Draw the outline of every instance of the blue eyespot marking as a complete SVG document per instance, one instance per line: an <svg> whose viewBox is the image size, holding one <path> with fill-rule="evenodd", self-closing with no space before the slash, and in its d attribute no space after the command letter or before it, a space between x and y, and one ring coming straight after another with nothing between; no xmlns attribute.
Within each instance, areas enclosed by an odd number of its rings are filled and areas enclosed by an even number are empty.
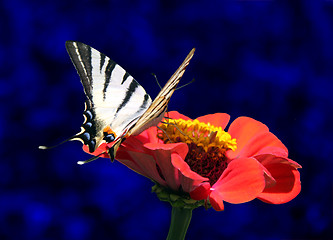
<svg viewBox="0 0 333 240"><path fill-rule="evenodd" d="M92 123L90 122L86 122L83 126L85 129L90 128L92 127Z"/></svg>
<svg viewBox="0 0 333 240"><path fill-rule="evenodd" d="M103 139L108 143L113 142L115 139L115 137L113 133L109 134L108 135L105 131L104 134L104 138Z"/></svg>
<svg viewBox="0 0 333 240"><path fill-rule="evenodd" d="M93 118L92 112L91 114L91 111L87 110L86 110L84 113L89 121L90 120Z"/></svg>
<svg viewBox="0 0 333 240"><path fill-rule="evenodd" d="M89 142L91 137L90 138L90 134L88 132L84 132L81 137L84 142L85 143Z"/></svg>

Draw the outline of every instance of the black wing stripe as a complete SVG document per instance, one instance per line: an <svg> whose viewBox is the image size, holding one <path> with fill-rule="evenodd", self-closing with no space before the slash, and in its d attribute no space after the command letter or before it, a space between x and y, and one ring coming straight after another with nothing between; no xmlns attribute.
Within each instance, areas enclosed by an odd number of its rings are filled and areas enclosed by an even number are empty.
<svg viewBox="0 0 333 240"><path fill-rule="evenodd" d="M126 72L123 77L123 79L121 83L122 84L125 82L130 75L127 71Z"/></svg>
<svg viewBox="0 0 333 240"><path fill-rule="evenodd" d="M67 41L66 44L66 48L69 55L79 75L86 94L88 98L92 101L92 94L91 81L92 83L91 75L89 76L84 64L82 60L82 56L80 54L79 48L84 47L85 45L79 42Z"/></svg>
<svg viewBox="0 0 333 240"><path fill-rule="evenodd" d="M116 65L116 63L110 59L109 58L108 64L105 71L105 79L103 91L103 97L104 101L106 97L106 92L109 84L110 82L112 72L114 69Z"/></svg>
<svg viewBox="0 0 333 240"><path fill-rule="evenodd" d="M100 74L102 72L102 68L104 65L106 57L103 53L100 53Z"/></svg>
<svg viewBox="0 0 333 240"><path fill-rule="evenodd" d="M92 82L92 75L91 52L91 47L83 44L81 43L76 43L78 52L80 56L81 59L80 60L83 64L84 68L89 80Z"/></svg>
<svg viewBox="0 0 333 240"><path fill-rule="evenodd" d="M145 94L143 101L138 110L137 113L143 111L141 109L147 108L148 106L147 105L149 101L150 98L148 94Z"/></svg>
<svg viewBox="0 0 333 240"><path fill-rule="evenodd" d="M150 98L148 94L146 93L144 97L144 99L142 105L141 104L140 108L146 108L147 107L147 103L148 103Z"/></svg>
<svg viewBox="0 0 333 240"><path fill-rule="evenodd" d="M116 114L129 102L133 94L138 86L138 83L133 79L127 90L126 95L125 93L125 98L123 100L121 104L117 109Z"/></svg>
<svg viewBox="0 0 333 240"><path fill-rule="evenodd" d="M147 94L145 94L144 99L140 107L139 106L139 110L136 112L139 113L143 110L142 109L149 107L146 105L148 105L150 98L151 97ZM133 122L138 121L136 120L142 116L139 115L138 117L134 119L130 122L127 124L125 128L128 128L128 126L131 126Z"/></svg>

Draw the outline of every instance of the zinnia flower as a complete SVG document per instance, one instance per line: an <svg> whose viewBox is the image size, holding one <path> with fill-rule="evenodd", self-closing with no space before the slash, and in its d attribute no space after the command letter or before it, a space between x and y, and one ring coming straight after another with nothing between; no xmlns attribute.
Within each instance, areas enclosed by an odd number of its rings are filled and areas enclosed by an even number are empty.
<svg viewBox="0 0 333 240"><path fill-rule="evenodd" d="M268 203L277 204L288 202L297 196L301 189L300 180L300 175L297 169L302 166L288 158L288 150L276 136L270 132L267 126L260 122L248 117L239 117L231 123L227 131L224 130L228 124L230 116L224 113L219 113L203 116L193 120L177 112L168 112L166 116L166 123L162 123L159 128L155 127L150 128L138 135L129 137L118 150L116 159L138 173L151 179L161 186L180 194L188 194L192 199L210 204L214 209L219 211L224 209L223 201L236 204L250 201L256 198ZM108 149L104 143L92 154L97 155ZM109 157L105 153L102 157ZM88 148L84 148L88 153Z"/></svg>

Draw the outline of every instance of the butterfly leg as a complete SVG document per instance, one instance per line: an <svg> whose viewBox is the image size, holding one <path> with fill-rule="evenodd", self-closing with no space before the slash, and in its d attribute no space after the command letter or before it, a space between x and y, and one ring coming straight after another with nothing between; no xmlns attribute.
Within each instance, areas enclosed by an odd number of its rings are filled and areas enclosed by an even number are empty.
<svg viewBox="0 0 333 240"><path fill-rule="evenodd" d="M167 122L161 121L161 123L174 126L182 135L186 136L193 142L194 142L193 138L185 133L180 129L179 128L177 125L178 124ZM171 139L169 137L164 130L159 127L158 128L160 129L164 132L169 140ZM165 119L171 119L173 118L165 117Z"/></svg>
<svg viewBox="0 0 333 240"><path fill-rule="evenodd" d="M170 143L172 143L172 141L169 137L165 130L161 128L158 126L156 127L163 132L167 137ZM163 123L163 122L162 121L162 123Z"/></svg>
<svg viewBox="0 0 333 240"><path fill-rule="evenodd" d="M116 154L116 153L122 142L126 140L126 138L125 137L121 137L123 138L119 138L118 141L117 139L113 145L108 151L109 157L110 155L111 162L113 162L115 158Z"/></svg>

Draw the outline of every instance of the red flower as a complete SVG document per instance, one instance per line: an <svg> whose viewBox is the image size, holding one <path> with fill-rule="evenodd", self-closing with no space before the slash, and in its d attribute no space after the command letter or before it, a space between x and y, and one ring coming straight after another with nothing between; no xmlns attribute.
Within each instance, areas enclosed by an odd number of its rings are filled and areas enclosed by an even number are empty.
<svg viewBox="0 0 333 240"><path fill-rule="evenodd" d="M268 203L279 204L287 202L297 196L301 189L299 173L296 169L302 167L288 158L288 150L277 137L270 132L266 125L247 117L240 117L231 123L228 132L223 131L229 122L230 116L224 113L219 113L203 116L193 120L177 112L170 112L166 115L171 118L170 123L161 125L163 132L155 127L150 128L138 135L129 137L118 150L116 159L138 173L151 179L162 186L178 191L189 193L192 199L199 200L208 200L215 210L224 210L223 200L230 203L242 203L250 201L256 198ZM106 149L106 145L103 145L93 153L97 155Z"/></svg>

